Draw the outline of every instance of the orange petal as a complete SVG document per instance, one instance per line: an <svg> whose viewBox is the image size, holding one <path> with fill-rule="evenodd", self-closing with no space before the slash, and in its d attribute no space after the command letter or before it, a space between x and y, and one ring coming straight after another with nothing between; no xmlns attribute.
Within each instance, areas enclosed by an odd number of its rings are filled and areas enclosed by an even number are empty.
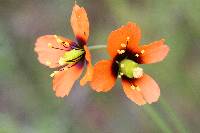
<svg viewBox="0 0 200 133"><path fill-rule="evenodd" d="M58 62L61 56L63 56L64 52L66 51L63 50L68 50L66 48L57 42L56 37L55 35L46 35L39 37L36 42L35 45L35 49L34 49L37 54L38 54L38 58L39 62L45 65L46 65L51 68L59 67L60 66ZM72 41L68 39L62 37L58 37L61 39L66 42L71 43ZM51 47L59 48L59 49L55 49ZM58 50L60 49L64 49L62 50Z"/></svg>
<svg viewBox="0 0 200 133"><path fill-rule="evenodd" d="M89 34L89 23L86 11L85 10L83 7L79 7L76 3L73 8L72 14L71 17L71 25L74 33L76 37L78 36L82 37L85 41L87 41Z"/></svg>
<svg viewBox="0 0 200 133"><path fill-rule="evenodd" d="M144 105L146 102L144 98L143 97L142 93L141 92L131 88L131 84L126 80L122 80L122 83L123 89L127 97L134 102L139 105Z"/></svg>
<svg viewBox="0 0 200 133"><path fill-rule="evenodd" d="M113 76L112 71L112 61L110 60L103 60L101 61L100 61L96 64L95 65L93 70L93 74L92 81L91 80L90 84L92 88L93 89L98 92L106 92L110 90L112 90L110 89L114 86L116 79L117 78Z"/></svg>
<svg viewBox="0 0 200 133"><path fill-rule="evenodd" d="M117 50L120 50L125 49L125 45L126 46L133 51L138 49L138 44L141 38L141 32L139 27L134 23L129 22L127 25L123 26L120 28L116 30L111 32L108 39L108 45L107 49L111 57L115 57L117 53Z"/></svg>
<svg viewBox="0 0 200 133"><path fill-rule="evenodd" d="M158 99L160 95L160 89L156 82L148 75L146 74L144 74L143 77L142 77L139 79L133 80L133 84L137 86L141 89L141 92L146 102L150 104L153 102L156 102Z"/></svg>
<svg viewBox="0 0 200 133"><path fill-rule="evenodd" d="M87 82L92 80L93 71L93 67L91 61L91 55L87 46L85 45L84 44L85 53L86 51L85 58L87 62L87 69L86 73L82 79L80 81L80 85L82 86L86 84Z"/></svg>
<svg viewBox="0 0 200 133"><path fill-rule="evenodd" d="M83 63L82 61L80 62L76 65L66 70L60 71L56 74L55 75L53 79L53 89L56 93L56 96L59 97L63 97L69 94L70 91L74 83L80 76L83 70ZM67 68L66 66L65 68Z"/></svg>
<svg viewBox="0 0 200 133"><path fill-rule="evenodd" d="M139 48L145 52L140 56L142 61L142 64L146 64L155 63L163 60L167 55L169 51L169 47L168 46L164 44L164 39L161 40L157 41L156 41L147 45L141 46L143 47Z"/></svg>

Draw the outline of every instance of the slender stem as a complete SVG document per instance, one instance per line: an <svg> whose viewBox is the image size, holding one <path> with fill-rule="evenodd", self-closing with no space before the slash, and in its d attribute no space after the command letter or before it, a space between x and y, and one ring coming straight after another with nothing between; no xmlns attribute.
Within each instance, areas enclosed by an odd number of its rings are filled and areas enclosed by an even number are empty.
<svg viewBox="0 0 200 133"><path fill-rule="evenodd" d="M94 46L89 46L88 48L91 50L96 50L106 48L106 45L96 45Z"/></svg>

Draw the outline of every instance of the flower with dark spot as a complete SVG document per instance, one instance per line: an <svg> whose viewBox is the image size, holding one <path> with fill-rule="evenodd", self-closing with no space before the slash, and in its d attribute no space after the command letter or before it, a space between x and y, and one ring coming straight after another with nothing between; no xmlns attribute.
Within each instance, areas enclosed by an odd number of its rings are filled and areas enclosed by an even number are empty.
<svg viewBox="0 0 200 133"><path fill-rule="evenodd" d="M90 84L93 89L98 92L106 92L112 89L116 81L117 77L121 79L124 92L128 98L136 103L136 104L141 105L148 103L156 102L160 95L160 89L156 82L148 75L144 73L142 68L140 64L149 64L158 62L163 60L166 56L168 54L169 48L164 42L164 39L159 40L146 45L139 46L139 42L141 38L141 33L140 29L136 24L129 22L128 24L114 31L109 35L107 48L108 52L111 57L111 60L103 60L98 62L94 67L93 73L92 80Z"/></svg>
<svg viewBox="0 0 200 133"><path fill-rule="evenodd" d="M85 62L87 65L87 70L85 76L81 79L80 84L83 85L87 83L87 82L91 80L92 72L91 56L88 49L87 45L87 41L89 36L89 23L86 11L83 7L79 7L76 3L73 8L72 14L71 17L71 24L73 31L75 35L76 41L72 41L69 39L60 36L54 35L45 35L38 38L35 44L35 52L37 53L39 62L51 68L57 68L57 70L55 71L50 75L53 79L53 89L58 97L63 97L66 95L68 95L75 81L79 78L82 73L84 66Z"/></svg>

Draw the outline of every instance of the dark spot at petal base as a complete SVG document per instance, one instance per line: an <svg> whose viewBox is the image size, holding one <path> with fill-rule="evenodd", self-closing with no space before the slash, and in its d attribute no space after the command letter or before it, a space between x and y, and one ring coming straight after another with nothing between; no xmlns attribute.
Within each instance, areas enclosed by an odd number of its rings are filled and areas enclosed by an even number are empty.
<svg viewBox="0 0 200 133"><path fill-rule="evenodd" d="M80 48L81 48L85 47L83 46L86 45L86 40L83 38L79 36L76 36L76 40Z"/></svg>
<svg viewBox="0 0 200 133"><path fill-rule="evenodd" d="M133 60L135 62L139 64L143 63L142 62L142 60L139 55L139 57L136 56L136 54L140 55L140 53L136 53L130 50L126 49L125 53L121 54L118 54L114 57L112 65L112 72L115 77L119 76L118 75L119 68L119 64L122 60L127 59Z"/></svg>

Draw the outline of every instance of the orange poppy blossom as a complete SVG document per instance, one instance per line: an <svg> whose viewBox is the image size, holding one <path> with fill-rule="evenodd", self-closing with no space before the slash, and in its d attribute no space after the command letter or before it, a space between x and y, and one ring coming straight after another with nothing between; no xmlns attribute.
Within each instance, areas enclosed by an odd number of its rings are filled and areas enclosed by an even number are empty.
<svg viewBox="0 0 200 133"><path fill-rule="evenodd" d="M141 32L139 27L134 23L128 21L128 24L110 33L108 40L107 50L112 59L108 60L103 60L96 63L93 69L93 74L92 81L90 81L90 84L93 89L98 92L106 92L112 89L118 76L122 81L122 86L125 93L128 98L134 102L139 105L143 105L147 103L151 104L152 102L156 102L160 95L160 89L156 82L148 75L144 74L143 70L140 66L140 64L149 64L158 62L163 60L166 56L168 54L169 48L164 42L164 39L150 43L151 44L139 46L139 42L141 38Z"/></svg>
<svg viewBox="0 0 200 133"><path fill-rule="evenodd" d="M57 97L63 97L69 94L70 91L75 81L79 78L83 71L84 66L85 62L87 64L87 68L85 76L80 80L80 85L84 85L89 81L91 80L92 72L91 56L88 49L87 45L87 41L89 36L89 23L86 11L83 7L80 7L76 4L75 4L72 11L71 20L71 24L73 31L75 35L76 41L72 41L69 39L60 36L54 35L45 35L38 38L35 44L35 51L38 55L38 58L39 62L49 67L50 68L57 68L58 70L53 72L50 76L53 77L53 90L54 90Z"/></svg>

